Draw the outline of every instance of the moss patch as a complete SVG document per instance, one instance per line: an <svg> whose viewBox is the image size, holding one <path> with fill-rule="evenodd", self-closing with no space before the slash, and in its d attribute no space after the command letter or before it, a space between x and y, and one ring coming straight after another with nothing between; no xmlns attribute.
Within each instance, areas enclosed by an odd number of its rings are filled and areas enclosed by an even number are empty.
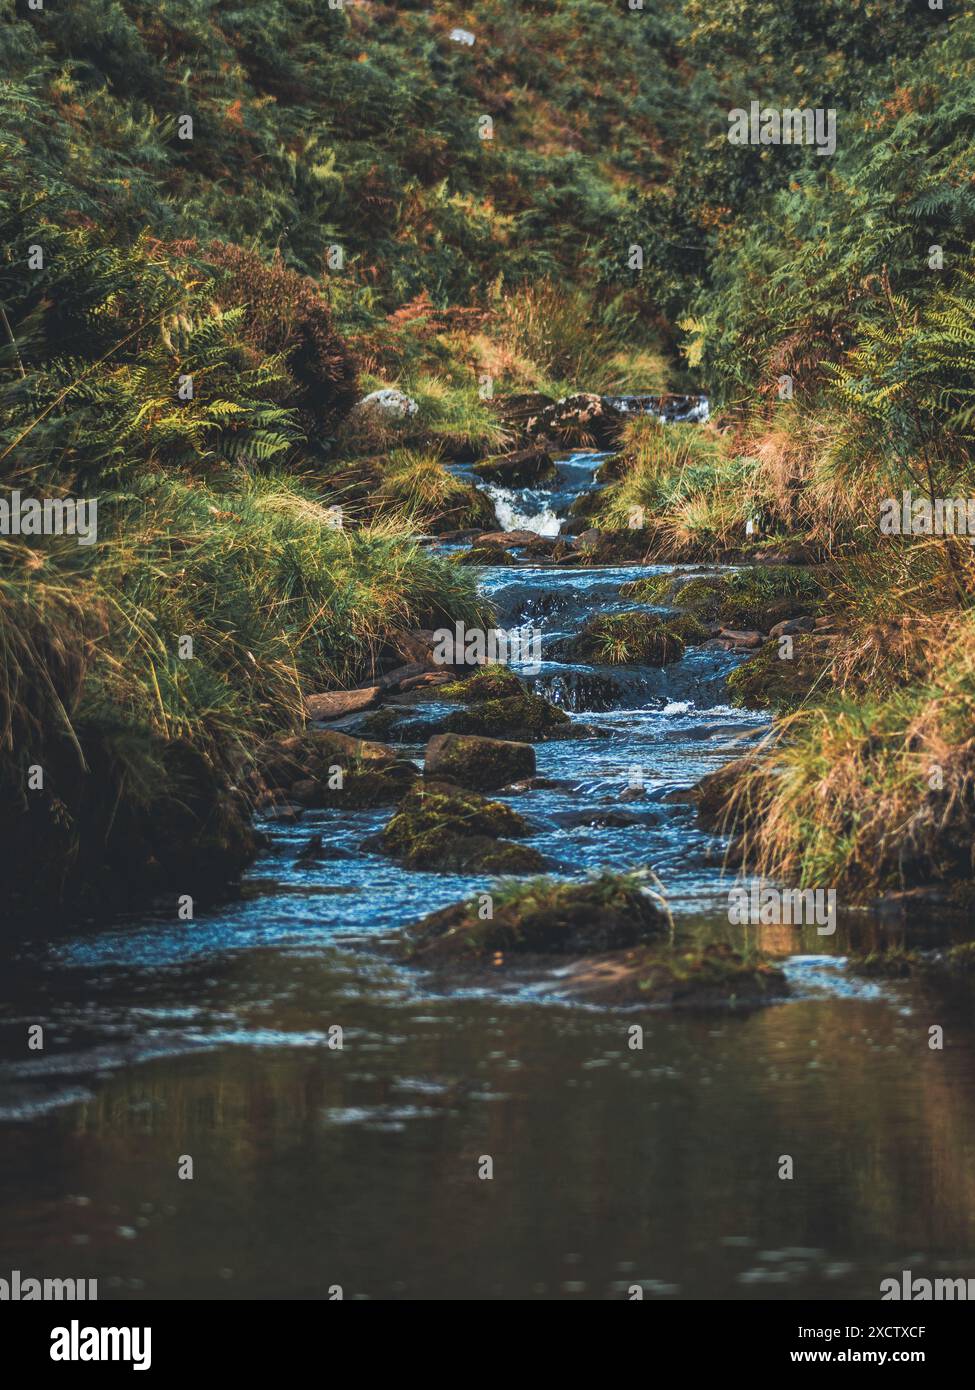
<svg viewBox="0 0 975 1390"><path fill-rule="evenodd" d="M917 952L898 948L893 948L886 950L876 950L865 953L851 953L848 959L848 968L854 973L871 978L885 978L892 979L907 978L913 974L924 964L924 960Z"/></svg>

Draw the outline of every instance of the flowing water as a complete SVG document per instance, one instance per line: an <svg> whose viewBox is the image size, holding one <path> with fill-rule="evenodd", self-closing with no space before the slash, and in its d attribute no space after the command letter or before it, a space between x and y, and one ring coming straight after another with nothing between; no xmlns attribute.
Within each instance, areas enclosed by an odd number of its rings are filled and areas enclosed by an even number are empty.
<svg viewBox="0 0 975 1390"><path fill-rule="evenodd" d="M810 928L729 926L721 842L701 831L681 791L766 732L762 717L728 707L723 681L739 657L698 649L665 670L571 666L551 659L559 641L595 612L622 608L619 585L647 569L538 567L487 570L483 578L504 626L540 623L545 638L534 686L604 735L537 745L539 774L555 785L513 797L558 873L651 864L665 886L679 935L742 942L781 957L794 989L789 1000L749 1013L604 1010L560 1003L541 992L432 994L422 979L369 949L411 920L485 885L467 877L406 871L360 846L390 812L307 812L296 825L268 827L273 840L235 900L181 924L170 903L136 917L75 925L45 939L7 932L0 968L0 1274L98 1278L101 1297L324 1297L338 1284L347 1298L623 1298L634 1283L653 1298L874 1297L887 1273L975 1275L975 1039L969 1002L915 985L865 982L844 969L850 936L897 938L897 921L844 919L834 938ZM494 494L500 523L556 534L572 499L591 486L599 454L567 457L551 487ZM333 857L315 864L295 863L303 844L317 831ZM26 1050L27 1028L44 1025L44 1051ZM928 1027L945 1028L945 1050L928 1048ZM628 1047L634 1021L644 1028L643 1050ZM477 1177L483 1155L493 1157L493 1180ZM791 1181L778 1178L784 1154L795 1164ZM342 1050L328 1046L335 1025L343 1030Z"/></svg>

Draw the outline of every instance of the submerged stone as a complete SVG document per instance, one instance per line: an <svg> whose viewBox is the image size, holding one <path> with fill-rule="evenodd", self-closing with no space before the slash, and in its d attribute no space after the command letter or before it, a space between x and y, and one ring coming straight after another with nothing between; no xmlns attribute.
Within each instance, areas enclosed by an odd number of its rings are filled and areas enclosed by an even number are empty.
<svg viewBox="0 0 975 1390"><path fill-rule="evenodd" d="M520 885L501 885L492 896L492 916L484 921L479 899L457 903L427 916L407 930L406 952L412 960L471 959L497 952L567 955L572 956L614 950L666 936L670 923L658 897L634 875L603 874L597 879L580 882L539 879Z"/></svg>

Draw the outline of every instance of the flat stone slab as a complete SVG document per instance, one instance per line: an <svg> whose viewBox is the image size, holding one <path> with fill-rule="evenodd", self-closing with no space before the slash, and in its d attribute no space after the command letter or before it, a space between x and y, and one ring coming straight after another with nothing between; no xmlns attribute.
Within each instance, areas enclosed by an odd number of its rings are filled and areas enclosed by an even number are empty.
<svg viewBox="0 0 975 1390"><path fill-rule="evenodd" d="M314 694L305 697L305 709L308 718L314 721L323 721L335 719L367 709L373 705L379 697L380 688L377 684L362 689Z"/></svg>

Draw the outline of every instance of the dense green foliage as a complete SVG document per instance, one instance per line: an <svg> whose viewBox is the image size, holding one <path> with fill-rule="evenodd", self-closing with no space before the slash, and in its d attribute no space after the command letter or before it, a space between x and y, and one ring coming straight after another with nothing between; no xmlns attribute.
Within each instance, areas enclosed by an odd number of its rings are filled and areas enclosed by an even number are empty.
<svg viewBox="0 0 975 1390"><path fill-rule="evenodd" d="M0 538L0 723L4 825L22 815L24 767L67 748L79 768L102 756L116 805L155 804L173 781L167 748L188 747L214 770L234 777L256 738L300 719L300 691L365 678L386 642L404 627L475 612L473 578L416 550L410 532L480 523L479 498L445 471L444 461L503 448L507 431L478 386L487 375L497 391L703 387L724 410L721 432L628 427L622 468L604 495L597 524L624 528L636 507L653 516L664 554L708 558L741 543L747 521L771 544L799 535L832 559L831 590L851 625L913 622L910 641L864 640L838 657L840 690L896 675L915 693L878 725L917 720L932 698L924 633L967 651L966 626L943 614L971 604L971 549L951 542L876 548L877 499L909 486L929 496L971 493L975 349L975 18L950 2L784 1L485 0L478 6L279 0L46 0L42 10L0 1L0 471L5 487L98 498L100 539L92 548ZM826 159L809 147L729 144L728 111L752 103L837 111L837 152ZM387 384L407 389L420 410L395 431L349 414L359 394ZM77 849L82 798L66 771L45 812ZM796 733L808 769L820 765L821 733ZM843 870L842 826L816 862ZM782 814L772 863L795 867ZM343 506L351 531L335 536L326 513ZM962 656L936 664L946 682L968 667ZM173 654L183 635L195 637L193 664ZM450 40L456 24L475 33L473 47Z"/></svg>

